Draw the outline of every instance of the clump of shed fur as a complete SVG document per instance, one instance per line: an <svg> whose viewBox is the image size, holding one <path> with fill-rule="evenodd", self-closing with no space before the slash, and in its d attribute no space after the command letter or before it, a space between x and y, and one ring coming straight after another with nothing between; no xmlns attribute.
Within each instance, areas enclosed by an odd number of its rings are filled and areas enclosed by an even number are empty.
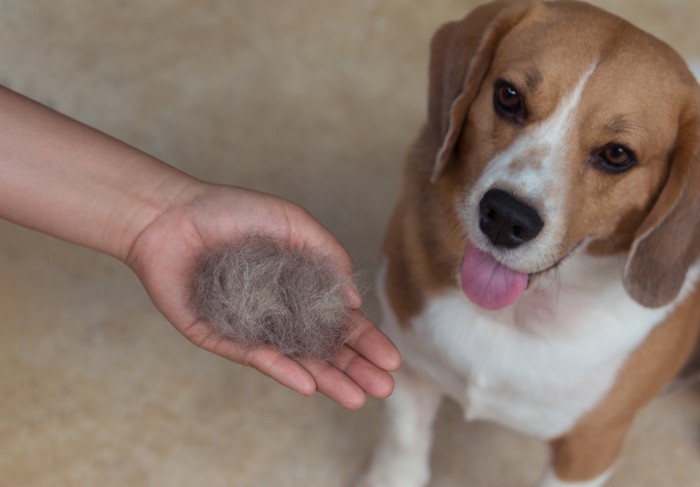
<svg viewBox="0 0 700 487"><path fill-rule="evenodd" d="M346 290L348 279L342 277L329 259L319 258L305 251L287 248L271 238L252 237L239 244L216 249L201 257L195 273L194 303L200 319L208 321L220 335L248 346L270 345L285 355L295 358L312 358L332 361L347 340L354 311L349 308Z"/></svg>

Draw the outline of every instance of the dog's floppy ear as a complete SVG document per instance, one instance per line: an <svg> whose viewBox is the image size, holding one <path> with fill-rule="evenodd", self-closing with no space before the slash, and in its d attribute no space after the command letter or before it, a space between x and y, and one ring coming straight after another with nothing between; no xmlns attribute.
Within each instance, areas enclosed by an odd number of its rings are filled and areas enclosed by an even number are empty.
<svg viewBox="0 0 700 487"><path fill-rule="evenodd" d="M491 64L491 60L500 41L525 15L534 2L528 1L497 1L477 8L461 21L449 23L442 26L434 36L431 45L429 76L429 94L428 121L436 140L442 142L436 157L431 181L435 182L444 168L452 158L467 113Z"/></svg>
<svg viewBox="0 0 700 487"><path fill-rule="evenodd" d="M697 101L700 97L696 96L696 103L690 106L681 124L668 178L651 211L637 232L624 271L624 286L631 297L644 306L653 307L662 306L672 301L680 292L688 270L700 256L700 106Z"/></svg>

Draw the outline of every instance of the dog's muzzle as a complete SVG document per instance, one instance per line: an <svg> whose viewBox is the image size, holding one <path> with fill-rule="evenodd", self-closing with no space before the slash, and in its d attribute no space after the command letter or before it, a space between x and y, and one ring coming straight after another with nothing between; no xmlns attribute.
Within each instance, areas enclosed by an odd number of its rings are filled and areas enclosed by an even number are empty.
<svg viewBox="0 0 700 487"><path fill-rule="evenodd" d="M501 309L513 303L528 287L530 275L507 267L488 251L482 250L472 244L468 244L463 258L460 276L462 288L466 296L477 305L490 310ZM544 228L544 222L536 210L531 206L518 199L508 192L500 189L491 189L484 194L479 204L479 229L494 247L508 250L516 248L536 238Z"/></svg>

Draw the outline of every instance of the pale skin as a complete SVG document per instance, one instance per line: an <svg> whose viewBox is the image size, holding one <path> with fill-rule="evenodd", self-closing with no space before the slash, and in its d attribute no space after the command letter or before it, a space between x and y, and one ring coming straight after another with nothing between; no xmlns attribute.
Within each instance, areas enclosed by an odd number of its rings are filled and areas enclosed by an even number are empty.
<svg viewBox="0 0 700 487"><path fill-rule="evenodd" d="M171 324L195 345L237 363L250 366L304 396L318 391L345 407L360 408L368 395L384 399L392 392L394 383L390 373L398 368L400 359L398 351L385 335L360 312L361 296L353 286L347 289L351 306L357 310L350 340L332 363L309 360L295 361L269 348L249 348L214 335L206 322L199 321L191 305L191 269L203 250L253 234L272 237L332 258L347 277L353 272L350 257L340 242L303 208L282 199L241 188L204 183L115 139L49 109L5 88L0 88L0 218L118 258L136 273L156 307Z"/></svg>

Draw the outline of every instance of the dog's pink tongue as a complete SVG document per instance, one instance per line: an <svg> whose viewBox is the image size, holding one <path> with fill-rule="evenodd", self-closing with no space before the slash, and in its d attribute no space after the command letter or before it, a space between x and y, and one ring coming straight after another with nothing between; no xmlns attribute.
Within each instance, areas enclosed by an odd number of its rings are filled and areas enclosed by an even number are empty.
<svg viewBox="0 0 700 487"><path fill-rule="evenodd" d="M520 296L527 286L529 275L514 271L501 264L490 255L469 244L465 253L461 271L462 287L465 294L473 303L490 310L498 310L511 304Z"/></svg>

